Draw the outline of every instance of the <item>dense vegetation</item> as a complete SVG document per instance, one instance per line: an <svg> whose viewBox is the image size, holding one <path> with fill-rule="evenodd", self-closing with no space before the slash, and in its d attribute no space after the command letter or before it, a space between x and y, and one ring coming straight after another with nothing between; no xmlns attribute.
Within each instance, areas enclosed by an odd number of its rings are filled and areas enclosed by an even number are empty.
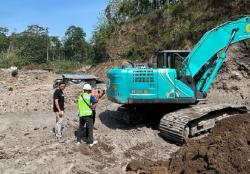
<svg viewBox="0 0 250 174"><path fill-rule="evenodd" d="M87 63L92 62L94 55L92 46L85 40L86 35L82 28L75 26L71 26L66 30L65 35L63 40L61 40L55 36L51 36L47 33L49 33L48 28L36 25L28 26L26 30L20 33L12 33L8 35L8 28L0 28L0 67L5 67L16 66L20 67L27 66L38 66L42 68L51 68L53 69L63 67L63 70L71 70L70 67L74 68L78 66L83 63Z"/></svg>
<svg viewBox="0 0 250 174"><path fill-rule="evenodd" d="M218 1L214 0L180 0L172 1L150 0L124 0L120 1L116 0L111 0L105 11L103 19L94 35L95 44L96 48L95 49L101 60L104 61L111 59L121 59L119 58L142 61L142 60L146 60L155 55L158 50L167 49L191 49L204 33L210 29L226 21L237 18L244 15L249 15L250 1L248 0L222 0Z"/></svg>
<svg viewBox="0 0 250 174"><path fill-rule="evenodd" d="M49 36L48 28L36 25L28 26L26 30L20 33L8 33L8 28L0 28L0 67L8 67L12 65L21 67L35 65L44 68L62 69L65 71L70 71L84 64L93 64L113 59L127 59L140 61L150 59L158 50L167 49L191 49L201 36L205 32L215 26L238 16L249 14L250 4L249 0L222 0L218 1L214 0L110 0L96 29L93 34L93 38L89 44L85 39L86 35L82 28L75 26L70 26L65 32L65 37L61 40L55 36Z"/></svg>
<svg viewBox="0 0 250 174"><path fill-rule="evenodd" d="M119 53L114 55L110 54L110 50L114 49L108 47L108 43L113 39L117 39L117 35L115 33L120 31L122 26L125 25L125 26L133 21L135 22L140 19L150 16L155 12L164 10L166 8L179 4L181 0L110 0L105 10L98 27L94 33L93 38L95 53L95 58L97 62L106 61L111 58L116 58L117 56L120 58L125 58L132 59L138 56L138 50L133 49L133 43L130 50L126 53L120 53L124 55L119 55Z"/></svg>

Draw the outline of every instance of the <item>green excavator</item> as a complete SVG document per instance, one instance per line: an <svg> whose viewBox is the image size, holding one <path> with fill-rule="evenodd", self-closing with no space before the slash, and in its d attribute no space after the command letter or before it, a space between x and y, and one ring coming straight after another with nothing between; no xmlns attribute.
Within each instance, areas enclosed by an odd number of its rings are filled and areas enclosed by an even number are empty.
<svg viewBox="0 0 250 174"><path fill-rule="evenodd" d="M168 112L161 118L159 126L160 135L167 139L177 143L183 143L188 137L192 137L208 131L214 127L216 120L220 119L237 112L247 112L246 106L235 106L223 104L218 105L204 104L200 102L206 100L207 94L212 83L227 56L227 51L230 45L245 40L250 39L250 16L246 16L235 21L230 21L218 26L207 32L203 36L191 51L179 50L167 50L159 52L157 59L157 67L155 68L144 66L139 66L130 62L129 66L120 68L114 67L107 72L109 82L107 90L108 99L116 103L122 104L121 108L128 113L124 115L130 115L128 121L135 120L140 117L139 114L132 116L134 111L138 111L150 109L151 111L164 110L170 110L175 106L186 106L172 112Z"/></svg>

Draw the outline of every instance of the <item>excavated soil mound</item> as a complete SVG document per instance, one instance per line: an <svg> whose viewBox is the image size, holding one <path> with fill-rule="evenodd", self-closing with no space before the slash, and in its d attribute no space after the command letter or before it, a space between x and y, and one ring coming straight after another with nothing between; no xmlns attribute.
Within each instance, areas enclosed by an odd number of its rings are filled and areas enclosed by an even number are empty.
<svg viewBox="0 0 250 174"><path fill-rule="evenodd" d="M169 173L227 173L225 174L234 173L250 173L250 114L243 115L232 117L221 121L216 125L211 134L207 137L203 139L197 141L193 140L189 142L179 151L174 155L170 162L169 169Z"/></svg>
<svg viewBox="0 0 250 174"><path fill-rule="evenodd" d="M184 145L180 150L175 153L169 161L156 161L156 162L144 160L133 160L128 164L126 169L128 174L134 174L138 173L149 174L183 174L198 173L215 174L213 173L232 174L239 173L246 174L250 173L250 114L240 115L222 120L216 125L211 134L204 138L199 140L191 140Z"/></svg>
<svg viewBox="0 0 250 174"><path fill-rule="evenodd" d="M132 160L128 165L126 169L127 170L127 174L138 174L136 173L145 174L165 174L167 173L167 169L164 164L165 164L165 162L161 162L143 161L143 162L136 160Z"/></svg>

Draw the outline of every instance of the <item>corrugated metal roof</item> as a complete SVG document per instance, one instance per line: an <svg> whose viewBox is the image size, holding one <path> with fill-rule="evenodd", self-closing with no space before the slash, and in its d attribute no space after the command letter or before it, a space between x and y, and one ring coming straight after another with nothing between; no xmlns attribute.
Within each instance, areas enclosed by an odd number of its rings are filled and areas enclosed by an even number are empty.
<svg viewBox="0 0 250 174"><path fill-rule="evenodd" d="M63 74L62 76L63 78L72 79L80 79L78 80L83 79L93 79L97 80L99 78L94 75L90 74Z"/></svg>

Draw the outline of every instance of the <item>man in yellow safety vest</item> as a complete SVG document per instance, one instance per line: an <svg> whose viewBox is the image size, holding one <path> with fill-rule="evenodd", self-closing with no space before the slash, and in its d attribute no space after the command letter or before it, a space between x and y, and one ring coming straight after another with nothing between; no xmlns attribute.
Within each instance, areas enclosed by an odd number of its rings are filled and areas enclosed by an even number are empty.
<svg viewBox="0 0 250 174"><path fill-rule="evenodd" d="M86 132L87 144L91 145L89 146L91 147L95 144L97 144L97 141L94 141L93 138L93 112L92 108L97 102L95 97L91 95L91 92L92 88L89 84L85 84L83 88L83 93L79 96L78 101L78 105L80 121L80 126L84 127L85 123L86 125ZM79 141L78 143L80 143Z"/></svg>

